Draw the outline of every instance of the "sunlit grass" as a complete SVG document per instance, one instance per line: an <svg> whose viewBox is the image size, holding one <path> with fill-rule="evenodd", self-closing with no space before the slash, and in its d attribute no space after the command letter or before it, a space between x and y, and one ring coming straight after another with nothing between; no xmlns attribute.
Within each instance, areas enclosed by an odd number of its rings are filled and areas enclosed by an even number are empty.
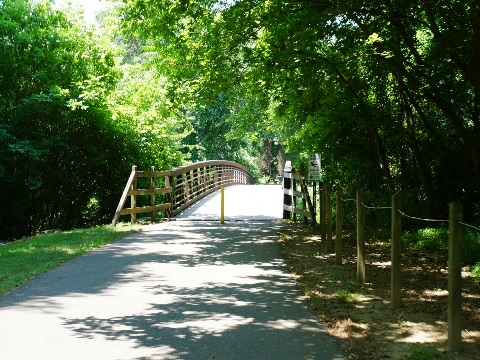
<svg viewBox="0 0 480 360"><path fill-rule="evenodd" d="M414 231L408 231L403 234L403 239L408 246L423 251L440 251L446 258L448 251L448 229L442 228L425 228ZM472 273L476 280L480 282L480 232L466 229L464 231L462 260L464 265L472 266Z"/></svg>
<svg viewBox="0 0 480 360"><path fill-rule="evenodd" d="M357 302L364 296L361 291L361 286L357 284L346 283L343 289L336 291L335 294L339 301L341 301L347 303L353 303Z"/></svg>
<svg viewBox="0 0 480 360"><path fill-rule="evenodd" d="M441 359L445 357L436 349L435 348L422 345L413 345L409 347L409 359L414 360L422 360Z"/></svg>
<svg viewBox="0 0 480 360"><path fill-rule="evenodd" d="M404 241L405 239L406 244L412 247L420 250L429 251L434 251L439 250L448 251L448 229L440 228L425 228L413 231L407 231L403 236Z"/></svg>
<svg viewBox="0 0 480 360"><path fill-rule="evenodd" d="M0 296L15 288L71 259L108 243L114 242L130 233L141 230L139 226L123 225L117 225L116 227L110 226L103 226L42 235L29 238L4 245L0 247Z"/></svg>

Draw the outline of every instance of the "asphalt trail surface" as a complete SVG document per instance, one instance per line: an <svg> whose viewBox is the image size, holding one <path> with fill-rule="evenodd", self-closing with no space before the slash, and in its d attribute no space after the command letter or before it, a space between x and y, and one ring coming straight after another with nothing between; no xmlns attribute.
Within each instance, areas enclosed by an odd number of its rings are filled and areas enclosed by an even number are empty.
<svg viewBox="0 0 480 360"><path fill-rule="evenodd" d="M299 297L299 292L284 264L277 241L281 226L281 221L231 221L222 225L211 221L171 221L146 227L144 232L134 234L75 259L0 298L0 356L2 360L110 359L114 360L181 359L287 359L342 359L346 357L339 344L325 333L313 314Z"/></svg>

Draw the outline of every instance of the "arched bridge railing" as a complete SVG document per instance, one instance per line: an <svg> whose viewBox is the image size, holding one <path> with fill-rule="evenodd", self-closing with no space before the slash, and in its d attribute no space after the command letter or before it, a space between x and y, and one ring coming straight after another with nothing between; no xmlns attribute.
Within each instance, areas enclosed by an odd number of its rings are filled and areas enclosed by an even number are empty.
<svg viewBox="0 0 480 360"><path fill-rule="evenodd" d="M112 221L112 225L116 225L121 215L130 215L131 222L135 224L137 213L150 213L152 222L156 217L156 212L164 210L165 217L171 218L201 198L222 187L235 184L251 184L254 180L246 168L234 162L219 160L211 161L199 162L165 171L155 171L154 167L149 171L138 171L136 166L132 166L132 171Z"/></svg>

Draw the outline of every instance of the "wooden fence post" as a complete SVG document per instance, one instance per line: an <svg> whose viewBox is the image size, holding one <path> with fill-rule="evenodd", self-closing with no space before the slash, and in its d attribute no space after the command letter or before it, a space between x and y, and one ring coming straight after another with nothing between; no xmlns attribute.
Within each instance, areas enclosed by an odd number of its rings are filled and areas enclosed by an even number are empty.
<svg viewBox="0 0 480 360"><path fill-rule="evenodd" d="M343 188L339 186L336 190L336 228L335 251L335 265L342 265L342 238L343 216L343 208L342 204Z"/></svg>
<svg viewBox="0 0 480 360"><path fill-rule="evenodd" d="M301 191L303 195L304 202L303 203L303 210L307 212L309 208L310 209L309 216L311 216L313 229L314 229L315 225L315 210L310 196L309 195L308 187L307 183L303 177L302 177L300 181L301 187ZM308 216L304 215L303 216L304 222L307 226L308 224ZM307 206L308 203L308 208Z"/></svg>
<svg viewBox="0 0 480 360"><path fill-rule="evenodd" d="M402 216L398 211L401 205L401 199L400 195L396 194L392 196L391 225L391 306L398 309L401 305L401 252Z"/></svg>
<svg viewBox="0 0 480 360"><path fill-rule="evenodd" d="M462 314L462 279L461 275L462 267L462 252L463 230L463 225L458 222L463 222L463 205L457 202L449 203L449 246L448 267L449 271L448 276L448 289L449 293L448 302L448 351L452 352L459 351L461 346Z"/></svg>
<svg viewBox="0 0 480 360"><path fill-rule="evenodd" d="M330 184L326 184L325 190L325 194L326 216L326 224L327 230L326 228L327 236L327 253L332 253L334 249L333 243L332 232L332 211L331 190L331 186Z"/></svg>
<svg viewBox="0 0 480 360"><path fill-rule="evenodd" d="M361 284L365 284L365 213L363 205L364 197L364 191L360 188L357 192L356 197L357 219L357 282Z"/></svg>
<svg viewBox="0 0 480 360"><path fill-rule="evenodd" d="M132 209L136 208L136 195L131 195L131 207ZM135 177L133 181L131 186L131 190L137 190L137 178ZM136 223L136 213L132 213L131 216L131 223L134 224ZM133 166L132 167L132 172L136 171L137 167L135 165Z"/></svg>
<svg viewBox="0 0 480 360"><path fill-rule="evenodd" d="M291 188L291 179L285 176L285 175L290 176L291 172L291 165L290 161L287 161L285 167L284 171L283 184L284 193L283 198L283 204L289 206L291 205L291 197L289 194L289 192ZM290 211L284 208L283 213L283 219L290 219Z"/></svg>
<svg viewBox="0 0 480 360"><path fill-rule="evenodd" d="M326 215L326 205L325 203L326 199L325 195L326 191L326 183L322 182L321 183L321 190L319 191L320 213L320 226L321 240L322 242L326 242L326 223L325 219Z"/></svg>
<svg viewBox="0 0 480 360"><path fill-rule="evenodd" d="M300 180L300 188L303 195L302 196L302 210L304 210L304 211L308 209L307 204L308 188L305 182L305 184L304 185L304 180ZM308 225L308 217L304 215L303 216L303 221L305 225Z"/></svg>

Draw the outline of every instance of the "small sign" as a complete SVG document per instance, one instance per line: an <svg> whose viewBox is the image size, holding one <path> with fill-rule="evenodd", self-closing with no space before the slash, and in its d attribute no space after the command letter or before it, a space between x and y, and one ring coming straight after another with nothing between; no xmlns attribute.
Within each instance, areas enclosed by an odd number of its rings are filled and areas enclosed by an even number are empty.
<svg viewBox="0 0 480 360"><path fill-rule="evenodd" d="M322 176L321 171L321 155L319 154L311 154L309 157L309 167L308 180L313 181L321 181Z"/></svg>

